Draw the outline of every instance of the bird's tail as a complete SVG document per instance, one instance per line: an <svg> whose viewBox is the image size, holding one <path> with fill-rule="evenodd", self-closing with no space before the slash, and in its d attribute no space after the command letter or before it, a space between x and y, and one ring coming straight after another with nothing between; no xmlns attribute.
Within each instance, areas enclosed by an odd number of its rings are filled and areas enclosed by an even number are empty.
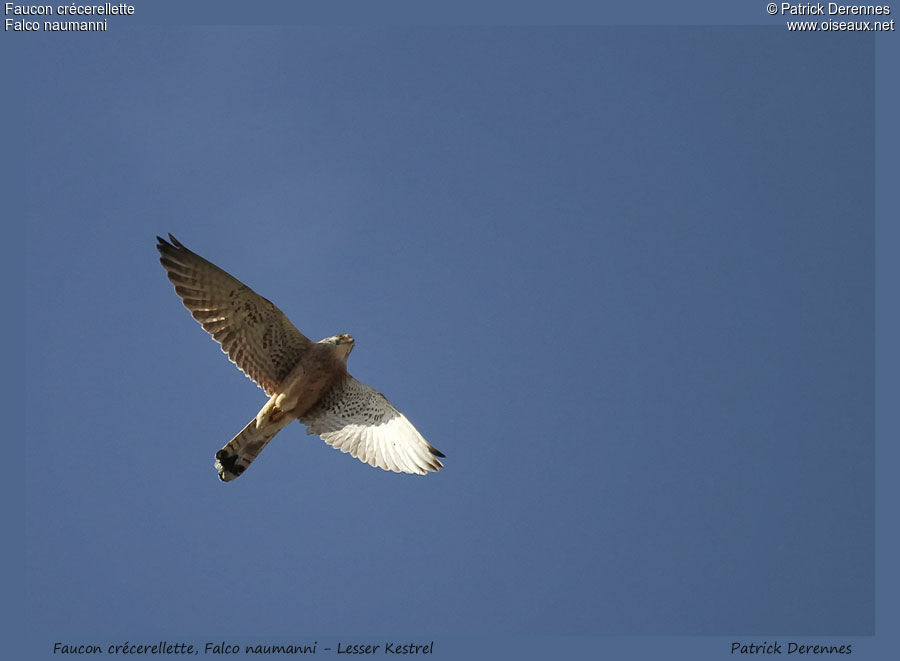
<svg viewBox="0 0 900 661"><path fill-rule="evenodd" d="M254 417L245 428L215 454L215 467L218 472L219 479L224 482L230 481L240 476L276 434L295 418L283 415L276 420L268 419L260 427L258 423L258 417Z"/></svg>

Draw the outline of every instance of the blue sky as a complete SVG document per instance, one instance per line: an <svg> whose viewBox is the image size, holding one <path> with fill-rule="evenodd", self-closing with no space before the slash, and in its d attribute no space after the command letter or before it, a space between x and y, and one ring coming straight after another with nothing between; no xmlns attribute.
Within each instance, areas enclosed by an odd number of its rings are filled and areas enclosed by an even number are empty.
<svg viewBox="0 0 900 661"><path fill-rule="evenodd" d="M22 193L26 231L26 603L31 638L158 635L257 637L398 634L747 634L867 635L874 629L873 101L873 43L866 40L798 40L782 30L751 28L227 28L122 28L96 39L30 39L21 50L38 74L21 83L31 144L24 161L40 174ZM213 453L254 415L266 396L232 366L180 304L157 261L153 237L168 232L273 301L312 339L349 331L357 339L349 371L386 394L447 457L444 472L421 479L377 471L335 451L296 424L285 429L239 481L221 485L212 467Z"/></svg>

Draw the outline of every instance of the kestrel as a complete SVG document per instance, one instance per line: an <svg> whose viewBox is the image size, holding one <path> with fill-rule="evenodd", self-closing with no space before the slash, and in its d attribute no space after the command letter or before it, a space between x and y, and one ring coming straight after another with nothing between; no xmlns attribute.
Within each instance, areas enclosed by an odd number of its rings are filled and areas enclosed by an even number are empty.
<svg viewBox="0 0 900 661"><path fill-rule="evenodd" d="M354 339L346 333L313 342L303 335L276 306L218 267L191 251L169 233L169 242L157 236L160 260L184 305L208 333L216 340L232 362L267 393L269 399L256 416L215 455L215 464L220 480L227 482L241 475L275 435L294 419L306 424L307 434L318 434L326 443L371 465L385 470L423 475L443 468L439 458L446 456L429 444L403 414L379 392L358 381L347 373L346 360L354 346Z"/></svg>

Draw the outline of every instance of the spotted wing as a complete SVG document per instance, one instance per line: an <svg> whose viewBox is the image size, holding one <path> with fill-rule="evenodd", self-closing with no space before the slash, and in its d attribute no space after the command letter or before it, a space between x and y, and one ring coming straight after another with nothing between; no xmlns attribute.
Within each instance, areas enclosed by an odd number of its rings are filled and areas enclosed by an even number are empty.
<svg viewBox="0 0 900 661"><path fill-rule="evenodd" d="M438 471L443 467L438 458L446 456L427 442L410 422L379 392L346 375L321 397L316 406L300 419L306 426L308 434L318 434L326 443L371 465L386 470L423 475L430 471Z"/></svg>
<svg viewBox="0 0 900 661"><path fill-rule="evenodd" d="M170 234L171 243L159 237L157 247L161 255L160 259L176 292L192 315L221 346L232 362L271 396L312 343L287 318L276 306L224 271L188 249Z"/></svg>

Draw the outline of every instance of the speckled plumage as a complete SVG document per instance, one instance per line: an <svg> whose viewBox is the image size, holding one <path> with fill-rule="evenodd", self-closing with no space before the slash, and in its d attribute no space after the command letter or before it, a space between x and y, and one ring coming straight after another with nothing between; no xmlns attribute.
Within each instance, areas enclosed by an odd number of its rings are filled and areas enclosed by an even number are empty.
<svg viewBox="0 0 900 661"><path fill-rule="evenodd" d="M317 434L330 445L373 466L393 471L422 474L442 468L438 457L445 457L424 439L410 422L379 392L346 374L332 387L323 394L317 404L299 419L307 426L307 434Z"/></svg>
<svg viewBox="0 0 900 661"><path fill-rule="evenodd" d="M355 343L350 335L340 335L313 342L303 335L276 306L222 270L193 252L169 234L169 242L157 236L160 260L184 305L221 346L232 362L265 391L270 398L254 419L216 454L215 466L222 481L229 481L241 475L272 438L286 425L298 418L307 426L308 434L318 434L329 444L373 466L396 472L423 474L443 468L438 458L445 456L429 444L406 418L379 392L359 382L347 373L346 360Z"/></svg>

